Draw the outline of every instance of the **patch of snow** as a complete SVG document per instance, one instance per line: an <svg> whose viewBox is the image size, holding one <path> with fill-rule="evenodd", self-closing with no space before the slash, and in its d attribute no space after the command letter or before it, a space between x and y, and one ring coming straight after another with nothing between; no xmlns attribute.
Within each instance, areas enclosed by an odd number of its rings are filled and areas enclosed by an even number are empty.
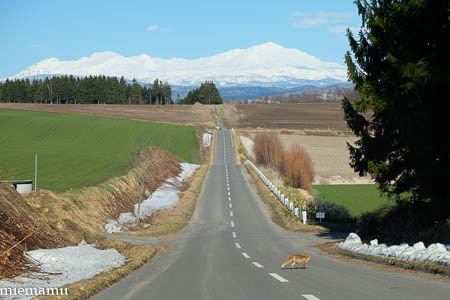
<svg viewBox="0 0 450 300"><path fill-rule="evenodd" d="M199 166L199 165L187 163L181 163L182 171L177 177L178 180L182 182L183 181L189 178L195 171Z"/></svg>
<svg viewBox="0 0 450 300"><path fill-rule="evenodd" d="M441 265L450 266L450 254L445 245L439 243L435 243L425 247L424 242L419 242L410 247L407 243L402 243L399 245L394 245L387 247L387 244L379 244L377 239L371 241L371 245L363 244L359 236L351 232L344 242L337 243L336 247L340 249L356 252L356 253L372 255L384 257L395 258L408 261L418 261L422 262L427 261L431 261Z"/></svg>
<svg viewBox="0 0 450 300"><path fill-rule="evenodd" d="M14 278L14 282L4 280L0 280L0 289L5 288L37 288L38 291L41 288L57 288L67 284L91 278L98 274L105 272L123 265L126 259L115 249L111 249L101 250L83 241L78 245L69 247L50 249L40 249L26 252L26 255L39 263L42 273L25 274L28 276L21 276ZM12 297L8 299L31 299L32 295ZM55 274L48 274L46 273L57 273Z"/></svg>
<svg viewBox="0 0 450 300"><path fill-rule="evenodd" d="M210 147L212 138L212 135L208 133L204 133L202 138L203 144L206 147Z"/></svg>
<svg viewBox="0 0 450 300"><path fill-rule="evenodd" d="M192 175L199 166L200 165L185 163L180 164L182 170L177 177L167 179L165 183L156 190L146 199L141 203L140 212L141 220L151 216L155 211L172 209L176 203L180 200L178 195L183 186L184 181ZM125 231L134 226L138 212L138 204L135 204L133 212L128 212L120 214L118 220L111 220L109 219L104 228L107 233L111 233Z"/></svg>
<svg viewBox="0 0 450 300"><path fill-rule="evenodd" d="M344 243L348 245L351 244L362 244L362 242L359 236L355 233L350 233L346 239L345 239Z"/></svg>
<svg viewBox="0 0 450 300"><path fill-rule="evenodd" d="M123 227L121 226L117 220L109 219L108 218L107 222L104 227L106 232L109 233L119 232L123 231Z"/></svg>
<svg viewBox="0 0 450 300"><path fill-rule="evenodd" d="M244 136L240 136L240 140L242 145L243 145L247 152L251 157L255 157L254 150L253 152L254 146L254 142L253 140L249 138Z"/></svg>

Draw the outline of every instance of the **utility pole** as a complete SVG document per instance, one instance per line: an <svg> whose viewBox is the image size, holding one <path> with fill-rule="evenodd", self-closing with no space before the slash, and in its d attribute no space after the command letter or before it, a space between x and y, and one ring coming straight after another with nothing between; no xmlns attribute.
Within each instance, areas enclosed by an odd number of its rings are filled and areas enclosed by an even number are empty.
<svg viewBox="0 0 450 300"><path fill-rule="evenodd" d="M35 154L35 183L34 188L35 186L35 193L37 190L37 168L38 156L39 155Z"/></svg>

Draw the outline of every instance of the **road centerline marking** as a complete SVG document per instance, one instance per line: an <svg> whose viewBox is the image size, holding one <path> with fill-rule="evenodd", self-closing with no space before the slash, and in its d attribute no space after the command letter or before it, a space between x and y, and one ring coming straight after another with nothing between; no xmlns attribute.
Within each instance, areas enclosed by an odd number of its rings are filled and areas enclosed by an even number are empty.
<svg viewBox="0 0 450 300"><path fill-rule="evenodd" d="M231 221L231 227L235 227L234 221Z"/></svg>
<svg viewBox="0 0 450 300"><path fill-rule="evenodd" d="M237 238L236 232L232 232L232 234L233 238Z"/></svg>
<svg viewBox="0 0 450 300"><path fill-rule="evenodd" d="M320 300L319 298L315 297L316 296L309 294L305 294L307 295L302 295L303 297L309 300Z"/></svg>
<svg viewBox="0 0 450 300"><path fill-rule="evenodd" d="M241 249L242 248L240 244L239 243L235 243L236 248Z"/></svg>
<svg viewBox="0 0 450 300"><path fill-rule="evenodd" d="M229 207L230 208L232 208L232 204L230 202Z"/></svg>
<svg viewBox="0 0 450 300"><path fill-rule="evenodd" d="M265 267L257 262L252 262L252 264L259 268L263 268Z"/></svg>
<svg viewBox="0 0 450 300"><path fill-rule="evenodd" d="M233 215L233 211L230 211L230 215L232 218Z"/></svg>
<svg viewBox="0 0 450 300"><path fill-rule="evenodd" d="M271 276L281 282L289 282L288 280L275 273L267 273Z"/></svg>
<svg viewBox="0 0 450 300"><path fill-rule="evenodd" d="M250 258L250 256L246 253L240 253L246 258Z"/></svg>

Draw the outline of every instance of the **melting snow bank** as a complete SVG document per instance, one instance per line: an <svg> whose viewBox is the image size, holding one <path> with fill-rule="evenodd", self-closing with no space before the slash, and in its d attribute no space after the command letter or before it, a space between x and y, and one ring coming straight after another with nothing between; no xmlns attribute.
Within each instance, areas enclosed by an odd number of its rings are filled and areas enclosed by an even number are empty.
<svg viewBox="0 0 450 300"><path fill-rule="evenodd" d="M426 261L435 263L446 266L450 266L450 253L443 244L437 243L431 244L426 248L423 242L419 242L411 246L405 243L398 245L388 246L385 244L379 244L377 239L371 241L370 244L363 244L359 236L354 233L350 233L344 242L336 243L337 248L362 254L393 258L410 261L417 261L422 262Z"/></svg>
<svg viewBox="0 0 450 300"><path fill-rule="evenodd" d="M211 144L212 135L208 133L204 133L202 138L203 142L203 144L205 147L209 147Z"/></svg>
<svg viewBox="0 0 450 300"><path fill-rule="evenodd" d="M8 292L9 299L29 299L33 297L38 293L45 294L49 288L55 292L55 289L67 284L91 278L98 274L112 269L121 266L125 263L125 258L115 249L100 250L82 241L78 246L50 249L40 249L27 252L26 255L38 263L42 273L34 273L28 274L14 278L14 282L4 280L0 280L0 289L2 292L11 289L11 294L15 290L17 292L22 288L29 293L17 293L15 297Z"/></svg>
<svg viewBox="0 0 450 300"><path fill-rule="evenodd" d="M172 209L175 204L180 200L178 195L183 186L183 182L192 175L199 166L194 164L185 163L181 163L182 172L176 177L167 179L165 183L154 192L145 200L141 204L141 220L151 216L155 211ZM115 220L108 219L105 225L105 231L108 233L126 231L134 226L136 222L136 217L138 209L138 204L135 204L133 213L129 212L120 214L119 218Z"/></svg>

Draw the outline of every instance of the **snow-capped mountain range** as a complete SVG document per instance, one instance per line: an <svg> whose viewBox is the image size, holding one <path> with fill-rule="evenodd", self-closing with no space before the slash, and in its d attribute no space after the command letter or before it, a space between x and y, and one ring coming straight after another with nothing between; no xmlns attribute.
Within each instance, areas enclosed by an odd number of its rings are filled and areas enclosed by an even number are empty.
<svg viewBox="0 0 450 300"><path fill-rule="evenodd" d="M34 64L16 75L9 77L9 79L36 78L44 76L67 75L83 76L98 75L124 77L129 80L135 78L140 82L151 83L157 78L178 86L197 86L205 80L212 80L220 87L246 86L275 87L292 87L306 84L320 86L343 83L344 85L347 80L346 68L336 63L323 61L297 49L285 48L274 43L269 42L246 49L236 49L212 56L195 59L174 58L168 59L154 58L144 54L138 56L128 57L112 52L100 52L72 61L62 61L56 58L50 58Z"/></svg>

